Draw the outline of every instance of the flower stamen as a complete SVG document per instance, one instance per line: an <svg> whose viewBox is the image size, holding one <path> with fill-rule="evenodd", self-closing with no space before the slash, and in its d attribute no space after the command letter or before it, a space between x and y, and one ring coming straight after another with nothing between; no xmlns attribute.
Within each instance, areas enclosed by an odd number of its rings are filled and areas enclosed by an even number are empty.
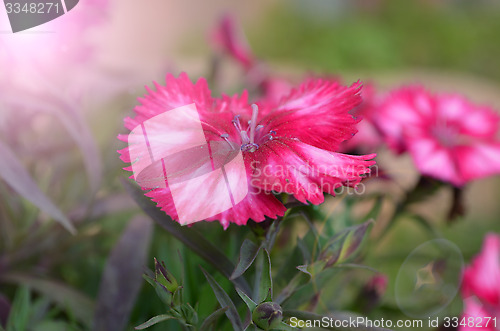
<svg viewBox="0 0 500 331"><path fill-rule="evenodd" d="M252 109L252 116L250 126L250 142L253 143L255 142L255 135L256 127L258 112L258 107L255 103L251 105Z"/></svg>

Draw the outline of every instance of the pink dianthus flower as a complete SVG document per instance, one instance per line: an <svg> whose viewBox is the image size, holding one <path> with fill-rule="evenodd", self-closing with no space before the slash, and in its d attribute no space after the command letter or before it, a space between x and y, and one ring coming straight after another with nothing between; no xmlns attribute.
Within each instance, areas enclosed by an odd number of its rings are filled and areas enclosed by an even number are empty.
<svg viewBox="0 0 500 331"><path fill-rule="evenodd" d="M148 89L148 94L140 100L141 104L135 108L136 117L124 119L126 128L132 130L149 119L172 109L195 103L207 142L225 143L229 148L242 151L249 186L248 193L244 199L231 208L206 220L219 220L225 229L232 222L243 226L250 219L261 223L266 217L273 218L284 215L286 208L274 193L287 193L304 203L321 204L324 200L323 191L334 195L336 187L353 186L359 183L364 174L369 173L375 155L352 156L336 152L341 142L352 137L356 130L357 121L349 114L349 110L359 104L361 83L357 82L349 87L328 80L310 79L294 89L277 104L261 101L250 106L247 92L232 97L225 95L217 99L212 97L206 82L202 77L194 85L185 73L176 78L169 74L166 78L166 87L155 83L156 91ZM168 187L153 189L146 193L158 206L175 220L179 219ZM212 191L200 190L197 196L186 199L195 209L196 199L211 199L218 202L219 197ZM128 147L120 151L122 160L127 163L132 162ZM122 140L127 141L127 136L119 136ZM213 183L206 183L207 188Z"/></svg>

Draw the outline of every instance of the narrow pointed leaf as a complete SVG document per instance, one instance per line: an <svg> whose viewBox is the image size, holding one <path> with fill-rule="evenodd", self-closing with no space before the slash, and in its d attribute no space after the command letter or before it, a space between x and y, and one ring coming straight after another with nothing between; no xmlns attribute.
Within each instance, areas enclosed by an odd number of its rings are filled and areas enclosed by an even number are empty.
<svg viewBox="0 0 500 331"><path fill-rule="evenodd" d="M60 223L70 232L74 234L76 231L74 227L64 214L59 210L45 194L41 191L36 183L20 161L7 145L0 141L0 153L1 157L0 168L0 178L4 180L8 185L20 195L35 205L42 211L46 213Z"/></svg>
<svg viewBox="0 0 500 331"><path fill-rule="evenodd" d="M58 95L55 98L47 95L11 95L7 96L7 102L14 104L18 104L24 107L28 107L33 110L53 115L56 120L60 121L68 133L82 152L83 160L89 179L91 189L94 194L99 187L102 175L102 166L97 145L92 135L92 133L81 113L75 104L74 100L65 100L61 98L58 90L53 90L53 95ZM43 79L43 75L36 78Z"/></svg>
<svg viewBox="0 0 500 331"><path fill-rule="evenodd" d="M56 115L65 127L67 131L79 148L83 156L83 160L89 180L91 192L96 193L100 185L102 177L102 166L101 159L97 145L92 135L92 133L81 113L73 109L75 107L69 107L72 108L70 112L62 111L58 111Z"/></svg>
<svg viewBox="0 0 500 331"><path fill-rule="evenodd" d="M0 328L4 322L4 326L6 322L10 313L11 308L11 304L7 297L1 294L0 295Z"/></svg>
<svg viewBox="0 0 500 331"><path fill-rule="evenodd" d="M301 272L300 273L296 273L295 275L290 281L284 289L282 290L274 301L275 302L281 305L284 302L299 289L299 288L308 283L311 278L310 275L309 275L305 273Z"/></svg>
<svg viewBox="0 0 500 331"><path fill-rule="evenodd" d="M235 331L242 331L244 328L241 320L237 310L233 302L228 295L220 285L216 282L214 278L210 275L203 269L202 270L217 299L219 303L222 307L229 307L225 313L232 325Z"/></svg>
<svg viewBox="0 0 500 331"><path fill-rule="evenodd" d="M140 188L128 181L123 181L123 184L131 196L147 215L199 256L211 264L229 280L235 268L234 264L215 246L210 242L200 233L194 229L181 225L174 221L154 204L150 199L146 197ZM234 285L242 290L246 293L250 293L250 287L244 278L240 277L232 280Z"/></svg>
<svg viewBox="0 0 500 331"><path fill-rule="evenodd" d="M247 239L245 239L241 247L240 252L239 259L236 267L233 273L229 279L235 279L241 276L251 265L254 261L259 251L260 247L251 241Z"/></svg>
<svg viewBox="0 0 500 331"><path fill-rule="evenodd" d="M117 330L117 331L125 329L132 309L142 284L142 271L143 267L146 263L146 258L152 233L152 229L153 223L146 217L141 215L132 219L126 228L118 242L113 249L109 258L101 281L94 319L94 330L98 331Z"/></svg>
<svg viewBox="0 0 500 331"><path fill-rule="evenodd" d="M271 263L269 254L266 249L263 249L261 253L259 253L264 255L263 261L262 272L260 281L259 286L259 294L258 303L262 302L269 298L272 300L272 284L271 267Z"/></svg>
<svg viewBox="0 0 500 331"><path fill-rule="evenodd" d="M254 310L257 305L254 301L243 292L239 289L236 289L237 292L241 298L245 303L251 312Z"/></svg>
<svg viewBox="0 0 500 331"><path fill-rule="evenodd" d="M28 287L22 286L17 290L16 294L8 320L7 327L6 325L7 330L26 330L28 325L29 320L30 308L30 292Z"/></svg>
<svg viewBox="0 0 500 331"><path fill-rule="evenodd" d="M344 262L350 258L359 248L367 232L369 226L375 222L373 220L369 220L361 224L347 228L330 239L321 254L321 259L327 261L326 267L329 267L335 264Z"/></svg>
<svg viewBox="0 0 500 331"><path fill-rule="evenodd" d="M353 253L357 251L361 244L367 232L368 227L374 223L374 220L369 220L352 229L349 234L343 247L340 259L342 261L344 261L350 257Z"/></svg>
<svg viewBox="0 0 500 331"><path fill-rule="evenodd" d="M318 274L325 268L326 262L321 260L317 261L312 263L313 264L299 266L296 268L300 271L314 278L317 274Z"/></svg>
<svg viewBox="0 0 500 331"><path fill-rule="evenodd" d="M92 322L94 309L94 304L92 300L84 294L62 283L50 280L46 280L34 277L28 275L12 273L13 274L4 274L0 275L0 280L7 282L21 284L28 286L35 291L43 295L52 301L68 309L78 321L86 325L90 330Z"/></svg>
<svg viewBox="0 0 500 331"><path fill-rule="evenodd" d="M204 320L199 329L200 330L206 330L209 328L208 327L217 322L217 320L230 308L226 306L217 310L210 315Z"/></svg>
<svg viewBox="0 0 500 331"><path fill-rule="evenodd" d="M159 315L152 318L146 322L136 327L135 326L135 330L142 330L157 324L161 322L163 322L167 320L174 319L174 317L170 315L164 314L166 315Z"/></svg>

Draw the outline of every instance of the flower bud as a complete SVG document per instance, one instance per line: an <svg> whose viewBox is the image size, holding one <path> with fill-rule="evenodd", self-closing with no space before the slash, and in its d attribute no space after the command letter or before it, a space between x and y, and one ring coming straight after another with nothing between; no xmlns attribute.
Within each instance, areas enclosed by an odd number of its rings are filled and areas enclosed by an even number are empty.
<svg viewBox="0 0 500 331"><path fill-rule="evenodd" d="M155 280L166 288L169 292L174 293L179 287L179 286L175 278L170 271L167 270L164 264L165 263L160 263L155 259Z"/></svg>
<svg viewBox="0 0 500 331"><path fill-rule="evenodd" d="M252 319L255 324L260 328L265 330L269 330L275 328L280 325L283 319L283 311L280 305L276 303L272 302L265 302L258 305L254 310L252 314Z"/></svg>

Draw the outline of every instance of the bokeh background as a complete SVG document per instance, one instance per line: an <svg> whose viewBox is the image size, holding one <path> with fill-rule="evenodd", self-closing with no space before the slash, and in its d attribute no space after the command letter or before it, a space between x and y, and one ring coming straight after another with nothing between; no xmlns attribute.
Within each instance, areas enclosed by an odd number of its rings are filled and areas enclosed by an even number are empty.
<svg viewBox="0 0 500 331"><path fill-rule="evenodd" d="M5 178L15 173L7 166L0 166L4 176L0 181L0 320L5 321L8 307L24 302L22 288L28 285L33 291L23 319L29 321L25 330L75 330L91 328L102 277L108 258L120 242L127 247L133 244L121 235L131 219L141 219L141 213L125 192L120 179L128 177L116 151L126 146L115 137L123 130L123 118L130 115L138 97L145 93L144 86L156 81L163 84L165 74L185 71L193 78L208 76L215 52L211 34L223 14L231 14L239 21L255 54L271 71L297 81L309 74L340 76L347 84L358 79L374 83L380 91L405 84L420 83L435 91L457 91L475 101L500 109L500 3L494 0L458 1L432 0L398 1L385 0L195 1L150 0L146 1L121 0L108 2L101 1L82 18L82 27L75 29L71 12L55 22L15 35L10 33L5 13L0 8L0 61L0 141L7 146L43 193L78 229L77 235L72 235L53 220L51 212L41 212ZM466 215L451 223L446 221L447 206L451 200L451 191L443 190L413 207L430 222L443 237L456 244L467 261L479 251L484 235L489 232L500 232L500 181L498 177L478 181L467 187L465 193ZM400 219L388 234L380 235L394 203L385 201L363 262L387 275L389 284L379 307L370 314L372 318L407 318L396 306L395 282L399 269L412 250L433 236L413 220ZM146 260L137 264L124 260L114 270L124 277L142 270L143 265L152 266L152 256L165 260L174 273L181 273L180 255L192 265L203 263L160 228L141 220L150 231L143 234L152 240L143 249ZM381 149L377 161L397 179L397 185L375 183L369 187L369 193L386 191L397 200L398 192L415 184L418 177L411 160ZM328 309L352 309L354 293L369 277L361 271L355 271L348 284L333 279L321 299ZM162 306L154 291L145 285L141 289L126 323L128 330L162 311ZM236 256L245 230L232 225L226 233L216 224L201 225L209 238L220 243L229 256ZM187 278L188 297L201 297L200 309L207 314L217 306L210 289L202 280L202 274ZM222 68L220 89L227 93L240 92L243 87L232 82L243 73L237 63L226 57ZM344 200L330 198L322 207L335 228L350 224L343 218ZM461 300L459 295L443 313L454 317L461 313ZM167 322L150 330L177 330L176 322ZM291 232L300 235L305 228L297 221L290 224ZM82 12L92 1L81 0ZM88 44L89 52L78 48Z"/></svg>

